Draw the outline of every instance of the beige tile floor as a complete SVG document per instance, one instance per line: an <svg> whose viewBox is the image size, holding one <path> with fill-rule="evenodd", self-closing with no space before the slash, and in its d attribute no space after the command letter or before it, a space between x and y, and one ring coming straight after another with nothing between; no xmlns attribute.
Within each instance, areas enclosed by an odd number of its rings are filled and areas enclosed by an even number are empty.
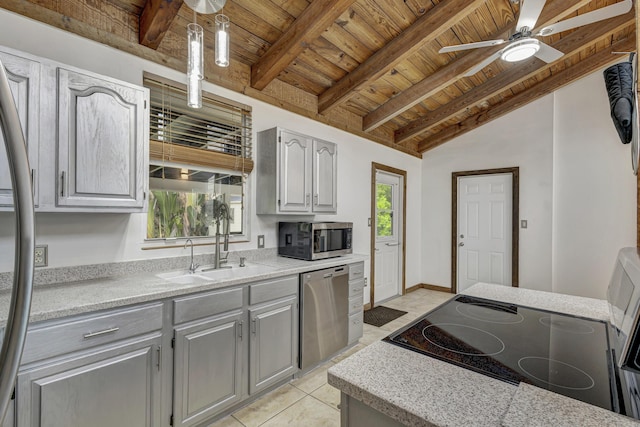
<svg viewBox="0 0 640 427"><path fill-rule="evenodd" d="M379 328L364 323L364 333L358 344L298 379L292 381L267 394L258 400L211 425L208 427L265 427L288 426L319 427L329 426L336 427L340 425L340 415L337 407L340 400L340 392L327 383L327 370L336 363L372 343L381 339L440 304L451 298L452 294L421 289L386 302L382 305L406 311L405 315Z"/></svg>

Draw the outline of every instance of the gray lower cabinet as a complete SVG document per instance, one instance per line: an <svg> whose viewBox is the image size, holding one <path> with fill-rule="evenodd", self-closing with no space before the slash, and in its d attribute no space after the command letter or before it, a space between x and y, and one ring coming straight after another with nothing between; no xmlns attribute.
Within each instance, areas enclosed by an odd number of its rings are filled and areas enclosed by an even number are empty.
<svg viewBox="0 0 640 427"><path fill-rule="evenodd" d="M175 328L174 375L174 426L188 426L196 424L212 416L242 399L242 330L244 314L240 309L236 311Z"/></svg>
<svg viewBox="0 0 640 427"><path fill-rule="evenodd" d="M7 408L7 412L5 415L5 417L0 424L1 427L13 427L15 424L14 416L15 410L15 399L12 399L9 403L9 407Z"/></svg>
<svg viewBox="0 0 640 427"><path fill-rule="evenodd" d="M250 308L249 313L251 328L249 359L250 368L249 393L255 393L295 373L298 368L298 321L297 294L287 298L260 306Z"/></svg>
<svg viewBox="0 0 640 427"><path fill-rule="evenodd" d="M138 426L143 427L160 425L159 414L160 404L160 359L161 333L154 334L129 341L120 345L115 345L55 361L19 373L16 384L16 395L18 411L16 423L17 427L87 427Z"/></svg>
<svg viewBox="0 0 640 427"><path fill-rule="evenodd" d="M150 303L40 323L31 325L27 334L21 365L16 382L15 401L15 427L77 427L138 426L145 427L160 426L161 393L163 304L159 303Z"/></svg>
<svg viewBox="0 0 640 427"><path fill-rule="evenodd" d="M349 272L349 312L348 335L348 344L350 345L356 343L363 335L363 293L365 285L364 268L364 262L360 262L350 265Z"/></svg>

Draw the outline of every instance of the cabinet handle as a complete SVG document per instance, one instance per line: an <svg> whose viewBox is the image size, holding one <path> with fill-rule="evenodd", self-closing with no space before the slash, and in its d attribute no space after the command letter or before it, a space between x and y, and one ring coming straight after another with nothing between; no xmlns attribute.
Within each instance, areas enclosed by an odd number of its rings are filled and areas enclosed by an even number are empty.
<svg viewBox="0 0 640 427"><path fill-rule="evenodd" d="M65 173L63 170L61 173L61 183L60 196L63 197L64 197L64 189Z"/></svg>
<svg viewBox="0 0 640 427"><path fill-rule="evenodd" d="M238 324L238 330L239 338L242 339L243 337L243 333L242 328L243 330L243 321L239 321Z"/></svg>
<svg viewBox="0 0 640 427"><path fill-rule="evenodd" d="M314 197L314 205L317 206L318 206L319 195L317 194L315 194Z"/></svg>
<svg viewBox="0 0 640 427"><path fill-rule="evenodd" d="M158 371L161 371L161 353L162 347L159 345L158 344L157 351L157 365Z"/></svg>
<svg viewBox="0 0 640 427"><path fill-rule="evenodd" d="M31 169L31 185L32 193L34 196L35 198L35 176L36 172L35 169Z"/></svg>
<svg viewBox="0 0 640 427"><path fill-rule="evenodd" d="M305 199L305 206L309 205L310 201L310 195L311 194L307 193Z"/></svg>
<svg viewBox="0 0 640 427"><path fill-rule="evenodd" d="M257 330L257 318L253 318L252 321L252 333L255 334L256 334Z"/></svg>
<svg viewBox="0 0 640 427"><path fill-rule="evenodd" d="M119 327L114 327L112 328L111 328L96 332L92 332L84 334L84 339L88 339L100 336L117 332L119 329Z"/></svg>

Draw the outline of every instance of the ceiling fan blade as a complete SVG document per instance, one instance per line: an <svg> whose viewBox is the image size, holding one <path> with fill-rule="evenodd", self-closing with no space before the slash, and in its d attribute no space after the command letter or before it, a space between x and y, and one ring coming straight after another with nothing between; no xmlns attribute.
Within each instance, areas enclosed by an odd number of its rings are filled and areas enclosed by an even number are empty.
<svg viewBox="0 0 640 427"><path fill-rule="evenodd" d="M506 41L501 39L492 40L477 42L463 44L451 46L442 47L439 51L439 53L444 53L465 50L486 47L498 45L503 43Z"/></svg>
<svg viewBox="0 0 640 427"><path fill-rule="evenodd" d="M542 42L539 42L540 49L538 51L535 55L538 58L546 62L546 63L550 63L554 62L564 56L564 53Z"/></svg>
<svg viewBox="0 0 640 427"><path fill-rule="evenodd" d="M489 56L482 61L480 62L463 74L464 77L468 77L473 75L475 74L494 61L501 56L501 51L499 51Z"/></svg>
<svg viewBox="0 0 640 427"><path fill-rule="evenodd" d="M521 0L521 6L518 20L516 28L519 32L524 26L530 30L534 28L536 23L545 4L545 0Z"/></svg>
<svg viewBox="0 0 640 427"><path fill-rule="evenodd" d="M581 26L593 23L627 13L631 10L633 2L632 0L625 0L618 3L595 10L554 24L544 27L537 32L535 35L546 36L569 30Z"/></svg>

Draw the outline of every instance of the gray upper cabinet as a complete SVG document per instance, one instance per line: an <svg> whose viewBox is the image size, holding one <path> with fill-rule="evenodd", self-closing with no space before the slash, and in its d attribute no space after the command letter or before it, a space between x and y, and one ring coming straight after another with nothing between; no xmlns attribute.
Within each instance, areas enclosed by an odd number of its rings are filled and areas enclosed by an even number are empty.
<svg viewBox="0 0 640 427"><path fill-rule="evenodd" d="M296 214L337 213L337 147L334 143L323 141L298 133L279 128L273 128L258 133L257 158L257 170L260 190L257 194L257 214Z"/></svg>
<svg viewBox="0 0 640 427"><path fill-rule="evenodd" d="M58 149L58 179L57 206L74 207L100 207L142 210L144 206L145 190L145 152L148 117L146 109L147 89L92 74L59 67L57 71Z"/></svg>
<svg viewBox="0 0 640 427"><path fill-rule="evenodd" d="M5 68L20 120L23 128L32 175L35 206L38 206L38 190L37 181L39 149L39 135L40 127L39 123L40 85L40 63L35 60L24 57L13 51L3 51L4 47L0 52L0 59ZM11 210L13 206L12 184L8 164L7 156L5 148L0 148L0 210ZM0 146L4 147L3 135L0 131Z"/></svg>
<svg viewBox="0 0 640 427"><path fill-rule="evenodd" d="M337 209L337 144L319 140L313 140L313 204L312 211L322 213L336 213Z"/></svg>

